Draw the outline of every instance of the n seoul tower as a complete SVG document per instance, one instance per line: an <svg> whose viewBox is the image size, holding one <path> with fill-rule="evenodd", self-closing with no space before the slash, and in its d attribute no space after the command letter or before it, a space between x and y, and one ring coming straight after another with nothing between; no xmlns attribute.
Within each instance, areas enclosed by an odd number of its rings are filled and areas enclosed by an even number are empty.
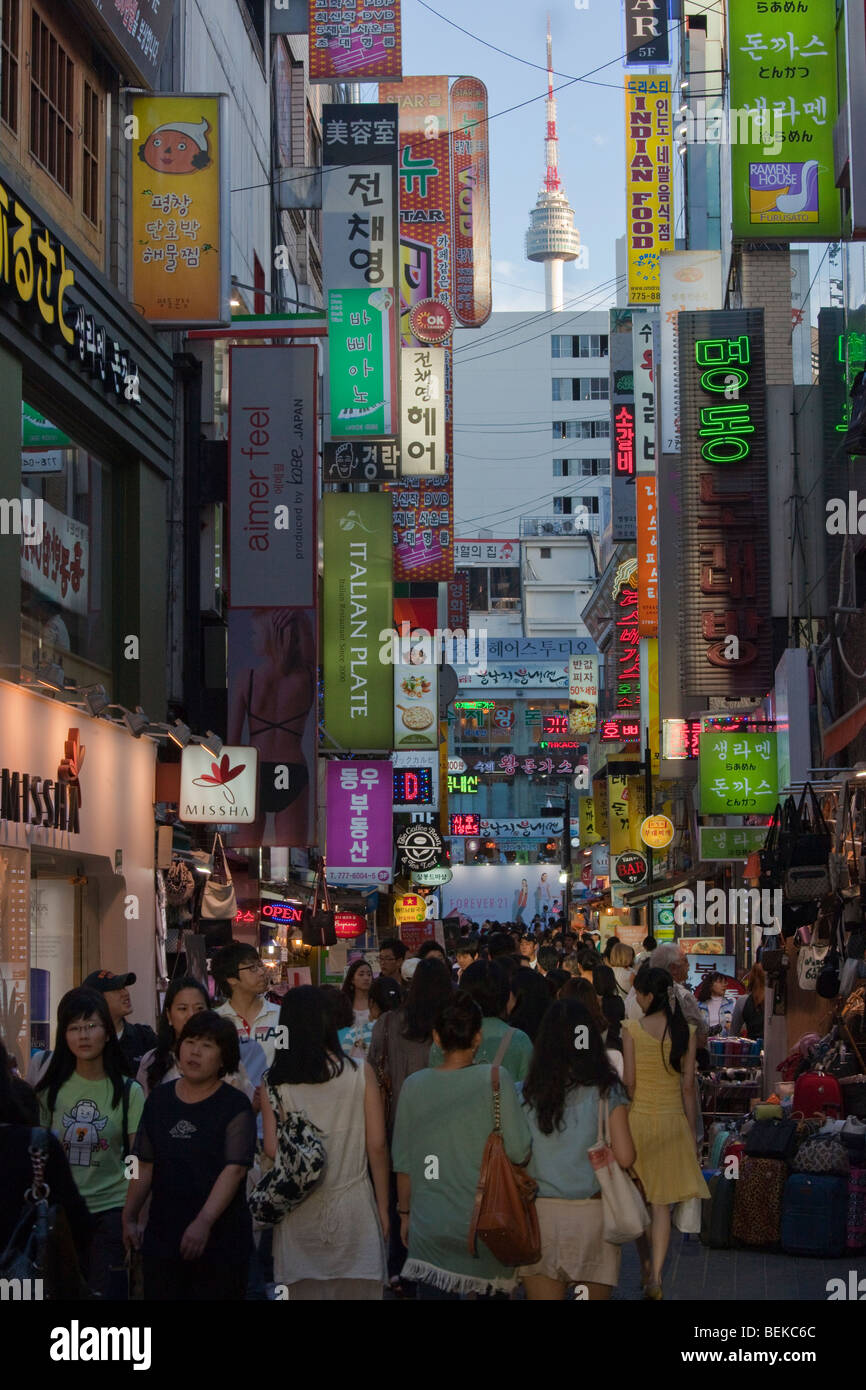
<svg viewBox="0 0 866 1390"><path fill-rule="evenodd" d="M547 39L548 94L546 104L546 176L535 207L530 212L530 227L526 234L526 255L529 260L543 263L545 267L545 298L547 311L561 311L563 306L563 262L576 260L580 251L580 235L574 225L574 212L563 189L558 172L558 142L556 122L556 102L553 91L552 42L548 15Z"/></svg>

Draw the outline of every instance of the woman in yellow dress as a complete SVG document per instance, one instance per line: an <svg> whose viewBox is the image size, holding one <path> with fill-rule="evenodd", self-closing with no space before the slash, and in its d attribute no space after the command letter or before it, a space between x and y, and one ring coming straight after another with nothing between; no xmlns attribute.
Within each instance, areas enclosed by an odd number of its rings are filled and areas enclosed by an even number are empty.
<svg viewBox="0 0 866 1390"><path fill-rule="evenodd" d="M652 1215L651 1231L638 1242L642 1262L645 1297L661 1299L662 1272L670 1241L672 1205L697 1197L706 1198L710 1195L701 1171L697 1153L696 1050L696 1025L688 1023L680 1006L673 980L669 972L645 965L636 974L634 985L637 1001L644 1013L643 1019L623 1022L624 1083L632 1100L629 1121L637 1155L634 1167L643 1185Z"/></svg>

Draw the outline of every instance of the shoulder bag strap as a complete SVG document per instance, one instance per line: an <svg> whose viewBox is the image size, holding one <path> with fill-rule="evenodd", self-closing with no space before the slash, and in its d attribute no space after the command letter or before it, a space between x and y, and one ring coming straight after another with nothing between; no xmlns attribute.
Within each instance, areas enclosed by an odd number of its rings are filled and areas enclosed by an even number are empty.
<svg viewBox="0 0 866 1390"><path fill-rule="evenodd" d="M467 1243L469 1254L476 1256L477 1238L476 1233L488 1178L490 1151L490 1141L494 1134L501 1133L499 1106L500 1097L499 1088L499 1066L492 1066L491 1077L493 1089L494 1119L494 1129L485 1144L470 1224Z"/></svg>
<svg viewBox="0 0 866 1390"><path fill-rule="evenodd" d="M493 1066L497 1068L501 1065L515 1031L513 1028L508 1028L501 1040L493 1061Z"/></svg>
<svg viewBox="0 0 866 1390"><path fill-rule="evenodd" d="M500 1073L498 1064L494 1064L491 1069L491 1078L493 1093L494 1133L501 1133L501 1104L500 1081Z"/></svg>
<svg viewBox="0 0 866 1390"><path fill-rule="evenodd" d="M122 1101L122 1129L121 1144L123 1156L126 1156L128 1141L128 1132L129 1106L132 1081L127 1078L124 1082Z"/></svg>

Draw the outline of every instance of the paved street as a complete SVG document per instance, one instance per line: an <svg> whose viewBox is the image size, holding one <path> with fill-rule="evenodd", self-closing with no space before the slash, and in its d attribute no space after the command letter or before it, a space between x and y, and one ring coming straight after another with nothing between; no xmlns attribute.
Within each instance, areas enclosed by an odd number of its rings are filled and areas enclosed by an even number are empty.
<svg viewBox="0 0 866 1390"><path fill-rule="evenodd" d="M847 1281L849 1270L856 1269L859 1278L866 1276L866 1251L837 1260L824 1260L744 1250L712 1250L702 1244L697 1236L685 1237L675 1232L665 1273L664 1296L666 1301L825 1301L828 1279L841 1277ZM640 1269L634 1244L624 1248L620 1284L614 1297L618 1300L641 1300Z"/></svg>

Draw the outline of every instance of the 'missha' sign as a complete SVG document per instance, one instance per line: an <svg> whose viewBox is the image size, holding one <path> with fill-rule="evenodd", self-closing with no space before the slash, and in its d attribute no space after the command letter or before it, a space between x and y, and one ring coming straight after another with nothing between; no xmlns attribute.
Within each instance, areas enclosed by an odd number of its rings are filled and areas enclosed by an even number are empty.
<svg viewBox="0 0 866 1390"><path fill-rule="evenodd" d="M218 760L202 745L189 745L183 749L181 765L180 818L184 823L209 822L223 824L246 824L255 820L257 811L258 753L253 747L223 747Z"/></svg>

